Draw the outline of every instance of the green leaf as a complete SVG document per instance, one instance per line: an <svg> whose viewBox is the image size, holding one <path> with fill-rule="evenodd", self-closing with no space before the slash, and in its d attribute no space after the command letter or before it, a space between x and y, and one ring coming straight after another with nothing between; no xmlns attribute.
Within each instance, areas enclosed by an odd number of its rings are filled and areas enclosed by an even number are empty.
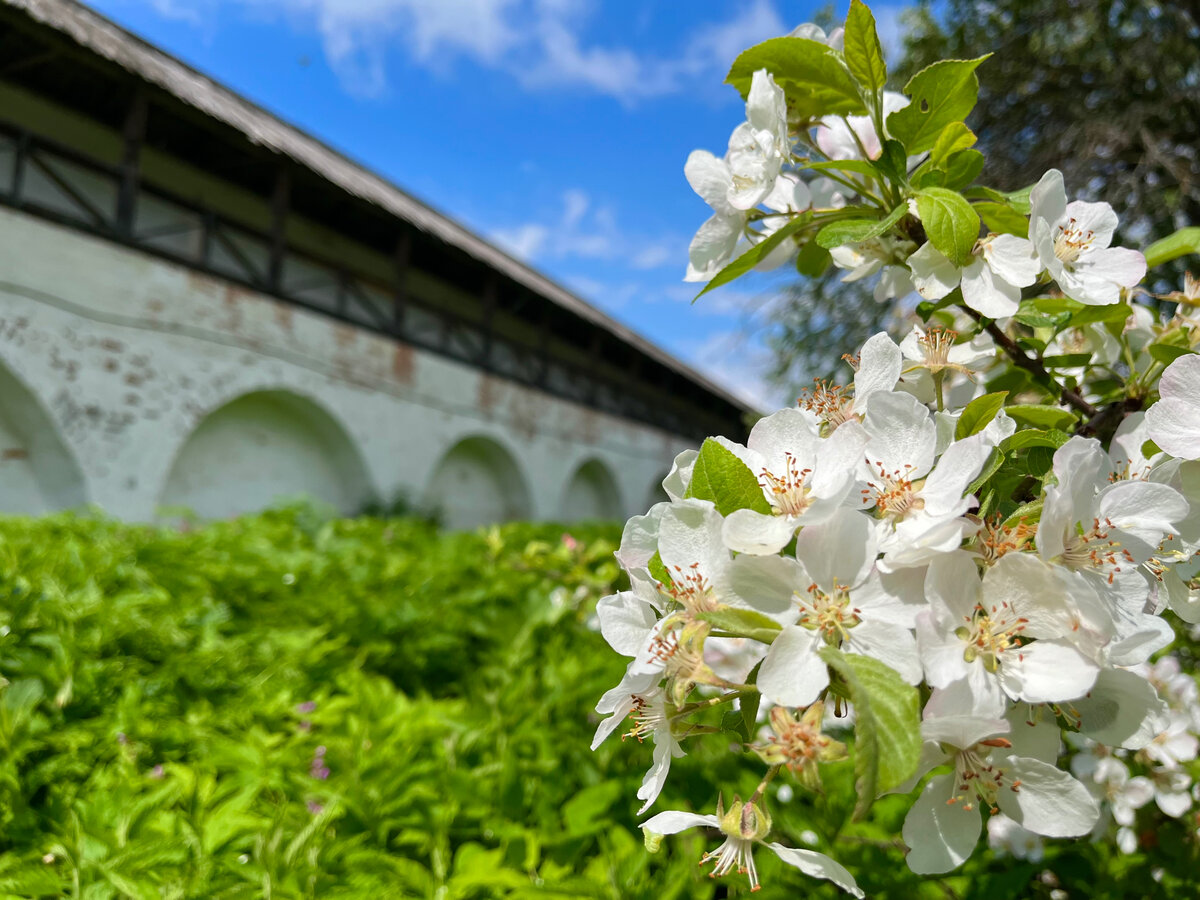
<svg viewBox="0 0 1200 900"><path fill-rule="evenodd" d="M814 119L836 114L865 114L867 110L860 95L858 85L840 54L824 44L804 38L782 37L768 40L741 53L734 62L726 79L744 98L748 94L754 72L761 69L767 69L786 93L790 117L797 119Z"/></svg>
<svg viewBox="0 0 1200 900"><path fill-rule="evenodd" d="M739 709L748 740L757 732L757 715L761 700L761 693L756 690L743 692L739 696L738 701ZM762 662L761 659L752 669L746 679L745 684L755 685Z"/></svg>
<svg viewBox="0 0 1200 900"><path fill-rule="evenodd" d="M1004 402L1008 395L1007 390L983 395L969 402L962 412L956 425L955 434L955 441L960 440L980 432L994 419L1003 407Z"/></svg>
<svg viewBox="0 0 1200 900"><path fill-rule="evenodd" d="M1153 268L1184 255L1193 254L1200 254L1200 226L1191 226L1180 229L1172 234L1153 243L1144 249L1144 254L1148 268Z"/></svg>
<svg viewBox="0 0 1200 900"><path fill-rule="evenodd" d="M990 232L1014 234L1019 237L1028 239L1028 218L1018 212L1006 203L986 201L973 204L974 208Z"/></svg>
<svg viewBox="0 0 1200 900"><path fill-rule="evenodd" d="M872 178L877 178L879 173L874 165L863 160L823 160L804 163L800 168L816 171L833 170L863 175Z"/></svg>
<svg viewBox="0 0 1200 900"><path fill-rule="evenodd" d="M1006 413L1019 422L1040 428L1058 429L1065 431L1071 428L1079 419L1075 414L1056 406L1037 404L1018 404L1006 407Z"/></svg>
<svg viewBox="0 0 1200 900"><path fill-rule="evenodd" d="M984 56L973 60L944 60L930 65L913 76L903 90L910 97L912 103L888 116L886 124L891 135L902 142L910 155L932 149L943 129L953 122L963 120L975 105L978 95L978 81L974 71L988 56Z"/></svg>
<svg viewBox="0 0 1200 900"><path fill-rule="evenodd" d="M769 236L755 245L721 269L696 296L693 301L710 291L734 280L754 268L774 249L797 232L812 220L812 213L806 212L794 218Z"/></svg>
<svg viewBox="0 0 1200 900"><path fill-rule="evenodd" d="M694 466L692 477L687 493L687 497L712 501L721 515L726 516L739 509L750 509L765 514L771 514L771 509L764 496L758 480L749 467L717 439L709 438L704 441Z"/></svg>
<svg viewBox="0 0 1200 900"><path fill-rule="evenodd" d="M979 150L967 149L954 154L942 168L945 173L944 187L954 190L960 190L970 184L982 171L984 164L984 156Z"/></svg>
<svg viewBox="0 0 1200 900"><path fill-rule="evenodd" d="M1149 346L1148 351L1155 360L1168 365L1180 357L1191 353L1193 351L1189 347L1171 344L1156 342Z"/></svg>
<svg viewBox="0 0 1200 900"><path fill-rule="evenodd" d="M1057 368L1074 368L1087 365L1092 361L1093 357L1091 353L1075 353L1073 354L1061 354L1042 357L1041 363L1048 369Z"/></svg>
<svg viewBox="0 0 1200 900"><path fill-rule="evenodd" d="M715 628L768 644L772 642L781 630L781 625L763 614L753 610L734 608L723 608L715 611L697 614L697 618L712 624Z"/></svg>
<svg viewBox="0 0 1200 900"><path fill-rule="evenodd" d="M988 481L1003 465L1006 458L1004 453L994 447L990 453L979 476L965 489L964 496L978 494Z"/></svg>
<svg viewBox="0 0 1200 900"><path fill-rule="evenodd" d="M1007 517L1003 523L1005 527L1012 527L1018 525L1023 519L1028 524L1035 524L1039 522L1043 507L1044 501L1040 499L1022 505Z"/></svg>
<svg viewBox="0 0 1200 900"><path fill-rule="evenodd" d="M1121 302L1113 304L1094 306L1084 306L1072 315L1068 323L1069 327L1077 327L1094 322L1125 322L1132 313L1129 303Z"/></svg>
<svg viewBox="0 0 1200 900"><path fill-rule="evenodd" d="M907 213L907 208L903 204L895 209L884 219L846 219L833 222L823 227L817 234L814 240L821 247L831 249L848 244L859 243L880 236L892 228Z"/></svg>
<svg viewBox="0 0 1200 900"><path fill-rule="evenodd" d="M930 160L935 167L944 168L944 163L953 155L960 151L968 149L974 146L977 140L976 135L962 121L953 121L946 125L939 134L932 148Z"/></svg>
<svg viewBox="0 0 1200 900"><path fill-rule="evenodd" d="M965 266L970 259L971 252L979 235L980 220L970 203L960 194L943 188L931 187L916 193L918 211L927 235L934 246L938 250L957 266Z"/></svg>
<svg viewBox="0 0 1200 900"><path fill-rule="evenodd" d="M801 247L797 257L796 268L799 274L812 278L819 277L827 270L831 262L831 257L827 249L820 246L814 241L808 241Z"/></svg>
<svg viewBox="0 0 1200 900"><path fill-rule="evenodd" d="M875 20L867 6L859 0L852 0L845 25L843 53L850 71L869 92L877 91L885 85L887 78L887 70L880 41L878 37Z"/></svg>
<svg viewBox="0 0 1200 900"><path fill-rule="evenodd" d="M664 585L669 585L673 583L673 579L662 560L660 553L656 550L654 554L649 561L647 568L652 578Z"/></svg>
<svg viewBox="0 0 1200 900"><path fill-rule="evenodd" d="M897 184L908 184L907 158L903 144L896 140L886 139L883 144L881 155L874 163L875 167L890 180Z"/></svg>
<svg viewBox="0 0 1200 900"><path fill-rule="evenodd" d="M841 677L848 687L855 710L855 770L858 799L854 812L855 820L863 819L877 795L895 787L911 777L917 766L921 746L918 690L904 682L897 672L876 659L856 654L846 654L832 647L826 647L819 651L820 658Z"/></svg>

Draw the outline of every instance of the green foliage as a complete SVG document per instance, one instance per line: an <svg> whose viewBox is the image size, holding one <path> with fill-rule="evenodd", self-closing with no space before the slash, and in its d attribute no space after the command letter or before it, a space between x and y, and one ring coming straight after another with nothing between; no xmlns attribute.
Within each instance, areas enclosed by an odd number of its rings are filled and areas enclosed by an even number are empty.
<svg viewBox="0 0 1200 900"><path fill-rule="evenodd" d="M998 415L1008 395L1007 391L1001 391L980 396L968 403L961 413L955 428L955 440L959 440L980 432Z"/></svg>
<svg viewBox="0 0 1200 900"><path fill-rule="evenodd" d="M887 78L887 70L873 14L861 0L852 0L846 22L844 40L844 54L848 68L857 80L870 91L877 91L885 85Z"/></svg>
<svg viewBox="0 0 1200 900"><path fill-rule="evenodd" d="M909 155L932 149L945 128L964 119L974 107L978 97L978 81L974 71L989 55L967 60L942 60L930 65L914 75L905 86L904 91L912 101L908 106L891 114L886 123L892 136L904 143Z"/></svg>
<svg viewBox="0 0 1200 900"><path fill-rule="evenodd" d="M741 53L734 62L726 80L745 97L749 91L754 72L764 68L772 73L777 83L787 92L790 112L798 118L820 117L829 114L865 114L867 110L861 98L858 84L838 52L816 41L794 37L783 37L767 40Z"/></svg>
<svg viewBox="0 0 1200 900"><path fill-rule="evenodd" d="M856 654L845 654L830 646L820 651L820 656L840 678L846 694L855 707L855 768L858 799L854 811L854 819L864 818L878 794L894 788L912 776L916 769L921 748L919 699L917 690L908 684L893 670L876 659Z"/></svg>
<svg viewBox="0 0 1200 900"><path fill-rule="evenodd" d="M723 516L740 509L750 509L767 515L772 511L767 503L757 478L747 465L717 439L707 438L702 445L694 466L692 477L688 490L688 497L711 501Z"/></svg>
<svg viewBox="0 0 1200 900"><path fill-rule="evenodd" d="M678 895L710 897L713 889L695 866L704 837L696 835L691 859L645 856L637 833L633 798L651 750L618 744L591 754L588 712L623 668L585 623L593 601L616 578L613 529L573 529L578 546L564 544L561 527L516 525L476 535L443 535L424 522L374 519L322 521L306 510L289 509L181 533L66 516L0 520L0 672L8 682L0 694L0 893L9 897L483 898L528 896L610 898L670 896L648 885L674 885Z"/></svg>
<svg viewBox="0 0 1200 900"><path fill-rule="evenodd" d="M921 219L930 242L956 266L965 266L970 259L972 249L979 236L980 220L970 203L960 193L940 187L928 187L917 193L916 200Z"/></svg>

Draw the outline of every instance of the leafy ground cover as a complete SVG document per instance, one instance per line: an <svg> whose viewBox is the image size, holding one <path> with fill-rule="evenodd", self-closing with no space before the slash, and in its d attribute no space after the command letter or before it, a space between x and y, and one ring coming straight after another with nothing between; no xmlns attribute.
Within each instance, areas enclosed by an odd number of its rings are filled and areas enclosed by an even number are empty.
<svg viewBox="0 0 1200 900"><path fill-rule="evenodd" d="M743 894L744 883L710 881L695 862L716 843L698 832L649 855L643 848L632 801L652 751L611 742L592 754L590 709L624 668L589 626L595 599L614 587L614 528L571 529L516 524L474 535L446 535L417 520L329 520L297 507L179 532L70 516L0 521L0 775L0 897L339 898L709 898ZM773 804L778 827L809 846L837 849L872 897L969 897L1048 896L1039 865L986 857L949 880L921 880L904 870L894 836L906 805L879 803L868 822L852 824L853 774L834 765L823 794ZM1060 880L1096 885L1087 896L1123 896L1114 873L1147 892L1146 856L1115 858L1101 847L1083 843L1055 851ZM685 773L728 766L722 781L752 792L759 770L731 754L700 751L675 763L684 772L656 807L711 810L716 798L679 792L708 781ZM759 865L772 876L760 897L836 896L764 858Z"/></svg>

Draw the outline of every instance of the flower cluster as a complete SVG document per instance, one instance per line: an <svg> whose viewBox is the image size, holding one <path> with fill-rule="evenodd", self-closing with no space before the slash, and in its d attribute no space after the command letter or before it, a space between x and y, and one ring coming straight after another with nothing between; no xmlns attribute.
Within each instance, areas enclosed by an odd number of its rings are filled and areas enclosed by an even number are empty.
<svg viewBox="0 0 1200 900"><path fill-rule="evenodd" d="M1190 275L1183 289L1157 298L1177 305L1171 318L1140 302L1148 257L1111 244L1119 222L1107 202L1068 201L1062 175L1053 169L1023 193L971 186L984 163L962 118L975 100L975 60L945 61L913 77L902 96L883 90L886 73L870 13L854 0L844 34L807 26L742 53L728 78L746 97L746 121L735 128L724 159L696 150L684 167L688 181L714 211L692 242L687 279L717 283L794 258L803 274L840 266L847 280L874 278L879 301L917 294L921 319L901 342L877 333L853 357L850 384L818 383L798 404L757 421L744 444L717 436L679 455L663 486L669 499L628 522L617 554L630 588L598 602L599 627L612 649L629 660L623 680L600 700L595 747L615 732L654 745L653 762L637 795L647 812L689 741L719 731L712 710L740 709L740 746L767 766L756 793L714 815L663 811L643 823L649 839L699 825L721 830L726 843L705 857L717 876L738 869L758 888L753 849L764 844L787 863L862 896L851 874L824 854L774 843L764 788L777 776L817 790L822 766L853 754L874 753L862 809L884 792L915 793L901 833L916 873L950 872L973 854L987 819L989 841L1027 859L1041 855L1042 839L1100 834L1115 820L1119 847L1130 848L1135 811L1154 800L1166 816L1180 816L1192 806L1194 788L1183 764L1197 756L1196 682L1160 655L1175 639L1166 611L1193 625L1200 618L1200 289ZM829 708L855 711L852 747L822 732ZM1155 263L1184 251L1155 252Z"/></svg>

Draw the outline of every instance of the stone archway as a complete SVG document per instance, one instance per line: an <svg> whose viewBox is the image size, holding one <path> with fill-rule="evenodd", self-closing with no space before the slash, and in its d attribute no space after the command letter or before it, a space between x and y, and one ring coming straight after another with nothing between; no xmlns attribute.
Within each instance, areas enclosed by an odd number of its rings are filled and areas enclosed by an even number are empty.
<svg viewBox="0 0 1200 900"><path fill-rule="evenodd" d="M4 366L0 363L0 513L35 515L58 510L85 506L88 502L86 483L77 461L62 439L53 421L31 390Z"/></svg>
<svg viewBox="0 0 1200 900"><path fill-rule="evenodd" d="M177 453L161 495L160 506L188 508L204 518L219 518L257 511L284 499L304 497L331 505L341 513L356 513L370 498L369 481L362 458L342 426L321 407L308 398L285 391L271 390L245 394L212 411L200 422Z"/></svg>
<svg viewBox="0 0 1200 900"><path fill-rule="evenodd" d="M663 487L662 482L670 475L670 470L663 470L654 480L647 489L646 496L644 501L644 508L638 511L638 514L643 513L659 502L664 502L670 499Z"/></svg>
<svg viewBox="0 0 1200 900"><path fill-rule="evenodd" d="M569 480L563 493L559 514L563 522L572 522L590 520L616 520L622 517L623 508L617 482L608 466L595 458L579 466Z"/></svg>
<svg viewBox="0 0 1200 900"><path fill-rule="evenodd" d="M532 504L529 488L513 455L501 444L489 438L477 436L460 440L440 460L428 484L425 497L425 506L436 512L445 528L455 530L466 530L498 522L532 518Z"/></svg>

